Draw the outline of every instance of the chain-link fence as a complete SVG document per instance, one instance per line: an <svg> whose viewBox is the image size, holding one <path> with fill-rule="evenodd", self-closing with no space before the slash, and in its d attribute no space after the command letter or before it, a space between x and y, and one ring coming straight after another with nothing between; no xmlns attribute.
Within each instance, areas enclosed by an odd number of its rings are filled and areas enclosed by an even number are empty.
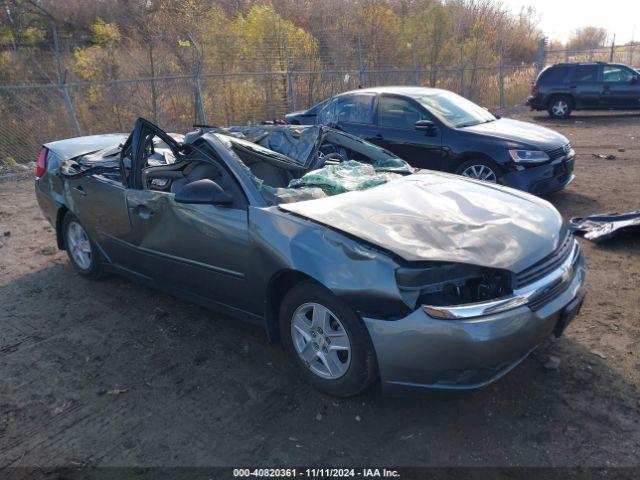
<svg viewBox="0 0 640 480"><path fill-rule="evenodd" d="M244 73L203 73L200 78L201 98L197 92L195 76L179 77L160 77L97 82L72 83L64 85L0 86L0 156L5 163L34 161L41 145L48 141L75 136L111 132L126 132L130 130L136 117L141 116L151 119L169 131L184 132L190 129L192 124L200 122L201 108L206 112L206 123L218 125L244 124L279 118L289 111L306 108L337 93L362 86L385 85L415 85L430 86L428 70L366 70L362 72L356 67L339 71ZM505 66L502 70L498 67L459 68L440 68L433 86L465 94L480 104L492 107L503 105L521 104L526 97L535 74L534 66Z"/></svg>
<svg viewBox="0 0 640 480"><path fill-rule="evenodd" d="M361 87L388 85L413 85L443 88L457 92L486 107L505 107L524 103L537 72L546 65L570 61L614 61L636 66L640 63L640 43L581 51L556 50L547 46L544 40L526 54L498 40L492 43L434 44L431 38L407 39L356 31L309 31L280 29L276 23L274 29L243 36L213 29L196 43L190 34L165 33L146 42L123 40L98 42L93 38L53 33L39 43L0 47L0 163L34 161L42 143L71 136L130 131L136 116L146 117L169 131L185 132L195 123L222 125L243 124L279 118L289 111L305 109L337 93Z"/></svg>
<svg viewBox="0 0 640 480"><path fill-rule="evenodd" d="M550 65L559 63L580 62L606 62L626 64L635 68L640 68L640 43L630 43L624 45L612 46L578 50L566 49L547 48L545 55L545 61L546 65Z"/></svg>

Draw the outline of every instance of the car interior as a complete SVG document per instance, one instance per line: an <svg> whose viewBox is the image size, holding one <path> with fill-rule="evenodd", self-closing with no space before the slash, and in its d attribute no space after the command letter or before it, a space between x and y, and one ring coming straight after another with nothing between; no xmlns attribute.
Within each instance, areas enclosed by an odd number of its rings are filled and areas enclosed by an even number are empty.
<svg viewBox="0 0 640 480"><path fill-rule="evenodd" d="M383 173L413 173L413 169L390 152L346 134L330 130L319 130L316 135L302 139L294 134L287 142L281 142L283 131L272 130L273 138L260 132L253 142L228 133L202 132L200 136L192 136L190 143L184 143L184 135L166 134L148 122L142 120L142 130L138 130L140 142L132 141L133 135L123 145L87 155L67 169L67 175L71 176L97 173L134 188L177 194L190 184L204 179L214 182L234 199L232 207L245 208L247 200L240 184L208 140L207 135L214 135L217 142L222 143L245 170L267 202L271 204L289 202L335 194L335 187L344 180L344 190L349 190L352 180L347 178L354 174L348 170L368 165L371 177L393 178ZM134 172L132 152L134 143L140 152L137 161L139 175ZM299 159L260 145L264 144L287 153L294 152ZM304 181L304 176L314 173L314 183L310 185ZM344 163L344 169L336 168ZM323 136L319 142L317 135ZM249 134L245 138L254 138Z"/></svg>

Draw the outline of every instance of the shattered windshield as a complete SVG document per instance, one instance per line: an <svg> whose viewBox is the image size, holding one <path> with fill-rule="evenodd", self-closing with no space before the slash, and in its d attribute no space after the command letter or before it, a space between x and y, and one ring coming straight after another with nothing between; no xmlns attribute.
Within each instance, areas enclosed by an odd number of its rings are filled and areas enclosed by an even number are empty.
<svg viewBox="0 0 640 480"><path fill-rule="evenodd" d="M413 168L390 152L350 135L317 126L291 126L270 125L266 126L232 127L226 130L233 136L217 135L227 145L245 169L267 203L272 205L321 198L347 192L368 189L414 172Z"/></svg>

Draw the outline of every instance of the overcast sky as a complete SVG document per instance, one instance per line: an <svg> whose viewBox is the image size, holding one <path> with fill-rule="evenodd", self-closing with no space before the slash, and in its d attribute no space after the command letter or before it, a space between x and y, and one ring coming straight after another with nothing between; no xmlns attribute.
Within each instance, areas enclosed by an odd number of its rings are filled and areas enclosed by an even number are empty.
<svg viewBox="0 0 640 480"><path fill-rule="evenodd" d="M616 33L616 43L624 43L631 40L640 41L640 0L503 0L514 12L518 12L523 6L533 5L540 17L540 25L545 34L552 40L556 39L565 42L572 31L577 28L588 25L605 27L609 32L611 37ZM635 23L635 34L633 33Z"/></svg>

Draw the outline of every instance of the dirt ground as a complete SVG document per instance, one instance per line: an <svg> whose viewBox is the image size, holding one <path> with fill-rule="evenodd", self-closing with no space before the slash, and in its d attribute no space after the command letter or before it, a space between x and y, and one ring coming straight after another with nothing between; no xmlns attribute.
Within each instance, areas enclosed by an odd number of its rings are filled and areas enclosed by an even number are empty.
<svg viewBox="0 0 640 480"><path fill-rule="evenodd" d="M97 282L83 279L73 272L64 253L55 248L54 233L37 207L31 180L6 180L0 183L0 466L108 465L127 466L304 465L339 466L375 464L382 466L640 466L640 238L618 238L598 247L580 238L588 266L586 304L563 338L548 340L513 372L486 389L464 394L433 395L425 399L383 398L375 389L349 401L324 396L300 381L279 345L269 345L262 331L113 276ZM640 209L640 114L579 113L564 121L550 121L542 114L516 109L507 114L557 129L568 137L577 150L576 179L567 190L548 198L566 216ZM555 371L544 367L550 355L561 359ZM614 154L615 160L594 159L592 153Z"/></svg>

